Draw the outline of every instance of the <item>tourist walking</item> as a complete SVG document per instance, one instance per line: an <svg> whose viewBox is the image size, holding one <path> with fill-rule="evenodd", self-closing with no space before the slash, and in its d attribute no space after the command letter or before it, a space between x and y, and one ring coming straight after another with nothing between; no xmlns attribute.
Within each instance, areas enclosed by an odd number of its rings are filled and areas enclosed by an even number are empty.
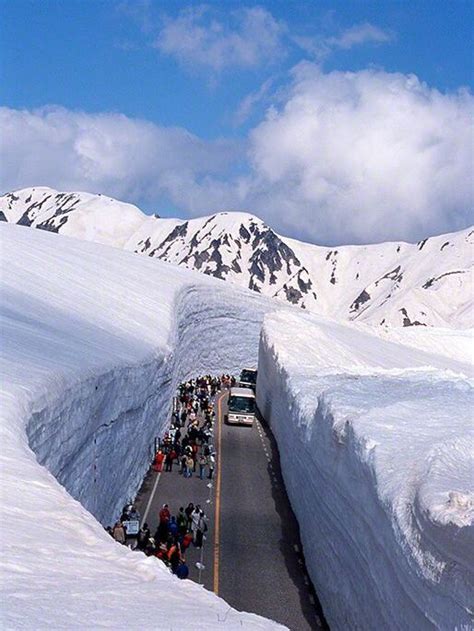
<svg viewBox="0 0 474 631"><path fill-rule="evenodd" d="M113 537L118 543L125 544L126 540L126 533L122 523L118 520L114 526L112 533Z"/></svg>
<svg viewBox="0 0 474 631"><path fill-rule="evenodd" d="M192 521L191 517L194 510L194 504L190 502L185 510L185 512L187 519L187 530L191 530L191 521Z"/></svg>
<svg viewBox="0 0 474 631"><path fill-rule="evenodd" d="M188 478L192 476L194 461L192 457L193 456L188 455L187 457L186 455L186 460L184 476Z"/></svg>
<svg viewBox="0 0 474 631"><path fill-rule="evenodd" d="M175 453L170 451L166 454L165 459L165 472L172 472L173 458L173 453Z"/></svg>
<svg viewBox="0 0 474 631"><path fill-rule="evenodd" d="M199 476L201 480L203 480L205 468L207 464L208 460L204 453L201 453L200 457L199 458Z"/></svg>
<svg viewBox="0 0 474 631"><path fill-rule="evenodd" d="M184 507L180 507L179 512L177 518L177 523L178 527L179 535L183 537L186 534L187 530L187 517L184 511Z"/></svg>
<svg viewBox="0 0 474 631"><path fill-rule="evenodd" d="M209 479L213 479L214 472L215 468L215 453L211 453L208 459L209 473L208 477Z"/></svg>
<svg viewBox="0 0 474 631"><path fill-rule="evenodd" d="M196 505L191 515L191 532L193 535L193 540L195 544L196 542L197 532L200 526L201 520L201 510L200 505Z"/></svg>
<svg viewBox="0 0 474 631"><path fill-rule="evenodd" d="M207 530L207 524L205 520L205 516L204 511L200 510L197 528L195 536L195 547L199 549L203 546L203 538L204 534Z"/></svg>

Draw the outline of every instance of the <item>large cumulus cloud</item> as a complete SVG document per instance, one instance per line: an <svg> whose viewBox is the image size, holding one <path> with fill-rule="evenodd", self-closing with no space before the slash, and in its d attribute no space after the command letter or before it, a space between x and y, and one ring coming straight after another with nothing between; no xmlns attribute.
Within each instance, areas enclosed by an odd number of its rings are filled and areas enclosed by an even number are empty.
<svg viewBox="0 0 474 631"><path fill-rule="evenodd" d="M241 153L235 142L220 140L212 142L200 139L183 128L160 126L144 120L132 119L121 114L111 113L92 114L58 107L46 107L31 111L2 107L0 111L0 164L0 188L4 191L35 185L47 185L63 190L82 190L102 193L136 203L161 201L163 197L190 212L201 212L202 206L196 208L192 191L204 187L210 208L226 204L228 198L222 199L219 187L212 184L213 179L225 173L227 168Z"/></svg>
<svg viewBox="0 0 474 631"><path fill-rule="evenodd" d="M251 193L255 205L284 229L296 229L300 235L321 241L368 241L403 238L416 239L423 235L464 227L469 222L472 205L473 134L472 129L473 97L465 91L446 95L426 86L415 77L373 70L324 73L315 65L303 63L294 70L294 81L280 106L270 108L264 121L251 133L249 154L253 167Z"/></svg>
<svg viewBox="0 0 474 631"><path fill-rule="evenodd" d="M47 185L66 190L83 190L99 192L149 207L169 202L185 215L199 215L226 209L243 209L257 214L282 233L320 243L358 243L394 239L417 240L425 236L466 227L472 218L473 96L466 91L444 94L423 84L416 77L374 70L324 73L316 64L304 63L295 67L290 85L265 99L272 101L263 120L250 132L246 142L203 140L181 128L164 127L118 114L91 114L54 107L31 111L0 108L0 186L3 191L32 185Z"/></svg>

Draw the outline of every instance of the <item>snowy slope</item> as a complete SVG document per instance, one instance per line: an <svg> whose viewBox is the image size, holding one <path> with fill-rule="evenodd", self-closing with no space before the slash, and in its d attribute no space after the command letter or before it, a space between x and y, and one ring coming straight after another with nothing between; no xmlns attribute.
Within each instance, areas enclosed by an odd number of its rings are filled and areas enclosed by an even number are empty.
<svg viewBox="0 0 474 631"><path fill-rule="evenodd" d="M371 324L407 327L424 325L463 328L473 326L474 301L472 248L474 231L469 230L427 239L417 244L396 243L328 248L307 244L278 235L258 218L247 213L227 212L187 221L146 216L134 206L99 196L82 193L61 193L47 188L32 188L7 194L0 198L0 217L10 222L19 223L113 245L199 271L315 312L339 319L363 321Z"/></svg>
<svg viewBox="0 0 474 631"><path fill-rule="evenodd" d="M5 629L223 629L273 629L279 626L258 616L233 611L225 602L190 581L178 582L158 560L133 552L114 542L102 527L118 517L121 506L136 493L149 463L154 437L164 432L171 398L178 381L201 371L237 370L240 365L255 363L261 319L275 304L252 293L194 273L114 249L3 223L0 227L1 246L0 317L2 330L1 359L2 390L0 403L2 508L0 570L2 597L0 624Z"/></svg>
<svg viewBox="0 0 474 631"><path fill-rule="evenodd" d="M45 230L100 243L122 247L130 234L134 233L144 221L145 215L135 206L100 195L81 192L61 192L45 187L26 188L3 196L0 205L0 218L12 223L39 228Z"/></svg>
<svg viewBox="0 0 474 631"><path fill-rule="evenodd" d="M257 395L260 408L272 428L280 448L285 485L300 526L307 565L331 629L443 629L467 629L473 627L474 579L474 478L473 441L474 437L473 340L469 333L421 329L422 341L402 344L406 333L413 339L418 330L399 330L397 342L387 341L354 325L341 325L313 316L286 312L266 315L261 338ZM413 347L443 348L442 353L430 353Z"/></svg>

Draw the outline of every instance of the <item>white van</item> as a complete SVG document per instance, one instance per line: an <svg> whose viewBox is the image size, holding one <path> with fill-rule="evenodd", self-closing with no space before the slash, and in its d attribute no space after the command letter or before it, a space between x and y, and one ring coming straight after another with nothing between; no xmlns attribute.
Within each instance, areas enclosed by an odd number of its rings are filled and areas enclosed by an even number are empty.
<svg viewBox="0 0 474 631"><path fill-rule="evenodd" d="M228 413L226 416L227 423L232 424L239 424L252 425L255 419L256 408L255 397L253 390L246 388L235 387L230 389L230 394L228 400Z"/></svg>
<svg viewBox="0 0 474 631"><path fill-rule="evenodd" d="M256 388L257 374L257 370L250 368L245 368L241 371L238 383L238 385L243 388L251 388L254 392Z"/></svg>

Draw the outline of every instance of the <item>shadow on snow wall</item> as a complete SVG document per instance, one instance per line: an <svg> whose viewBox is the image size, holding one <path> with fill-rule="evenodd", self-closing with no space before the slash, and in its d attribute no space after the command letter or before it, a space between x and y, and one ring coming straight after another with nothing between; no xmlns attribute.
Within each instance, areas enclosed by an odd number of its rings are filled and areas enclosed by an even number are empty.
<svg viewBox="0 0 474 631"><path fill-rule="evenodd" d="M174 329L170 332L167 348L148 348L141 361L128 364L125 358L123 362L95 375L89 375L64 391L58 401L45 404L31 416L26 429L30 447L35 453L40 464L44 465L71 494L104 525L112 523L117 517L124 503L135 495L149 466L155 437L166 432L170 417L172 399L179 382L201 373L237 372L243 365L256 365L261 324L265 313L276 308L271 302L244 292L221 290L200 285L187 287L178 294L175 303ZM124 346L141 344L140 340L123 339L118 342ZM79 335L90 328L90 324L77 322ZM68 339L71 344L85 341Z"/></svg>

